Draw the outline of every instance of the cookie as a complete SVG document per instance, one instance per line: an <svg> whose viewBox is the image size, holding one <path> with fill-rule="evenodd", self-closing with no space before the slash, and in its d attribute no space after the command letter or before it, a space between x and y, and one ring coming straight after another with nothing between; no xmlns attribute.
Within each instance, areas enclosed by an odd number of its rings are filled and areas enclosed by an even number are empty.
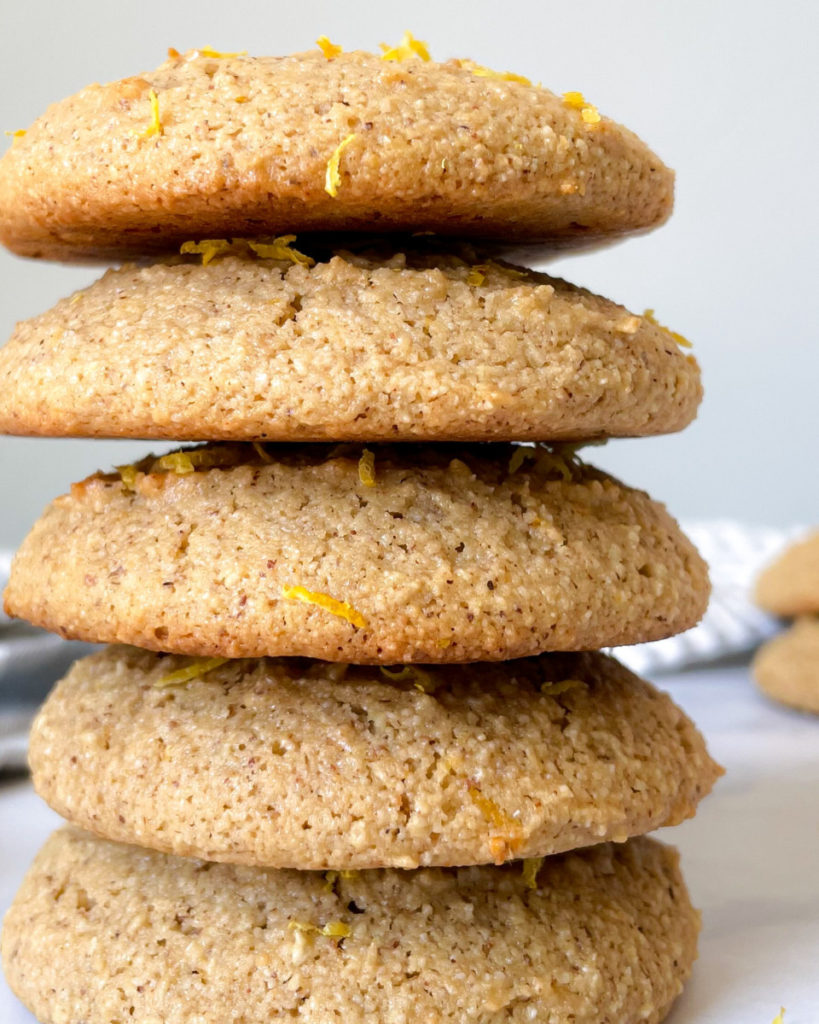
<svg viewBox="0 0 819 1024"><path fill-rule="evenodd" d="M0 354L0 431L19 434L165 438L180 440L577 440L610 436L657 434L682 429L693 419L702 394L697 361L681 351L673 335L652 320L559 280L493 262L469 263L454 255L413 253L375 259L343 252L315 265L257 258L250 247L234 246L234 253L198 266L179 261L117 269L41 316L20 324ZM283 244L272 252L301 254Z"/></svg>
<svg viewBox="0 0 819 1024"><path fill-rule="evenodd" d="M799 542L791 546L758 577L754 598L762 608L776 615L790 617L819 612L819 530L816 530Z"/></svg>
<svg viewBox="0 0 819 1024"><path fill-rule="evenodd" d="M11 988L41 1021L98 1024L129 1020L175 1024L264 1024L286 1018L316 1024L338 1019L350 1022L527 1022L546 1019L554 1024L605 1024L612 1021L660 1022L679 992L695 958L700 915L692 908L672 849L645 838L620 846L604 845L522 866L356 872L342 875L235 867L182 859L106 842L72 828L54 833L36 859L4 921L2 958Z"/></svg>
<svg viewBox="0 0 819 1024"><path fill-rule="evenodd" d="M662 506L559 451L510 445L358 447L227 445L193 449L88 478L50 506L16 554L5 596L7 612L70 637L198 656L244 657L298 655L353 663L452 662L508 659L553 650L582 650L654 640L693 626L705 608L709 591L706 566Z"/></svg>
<svg viewBox="0 0 819 1024"><path fill-rule="evenodd" d="M115 646L78 662L48 698L32 730L29 756L36 790L62 817L109 839L210 860L276 867L326 869L463 865L550 854L611 839L620 840L689 818L720 773L693 724L667 697L603 654L544 655L537 659L491 664L387 669L295 660L191 661Z"/></svg>
<svg viewBox="0 0 819 1024"><path fill-rule="evenodd" d="M410 60L395 60L364 52L345 53L329 59L320 50L283 57L209 56L204 50L173 57L155 71L104 85L94 84L54 106L17 138L0 162L0 240L17 254L61 259L126 257L177 248L187 240L314 231L420 232L517 242L582 245L659 225L671 214L674 175L634 134L600 114L576 92L560 97L539 86L495 76L469 61L431 62L409 51Z"/></svg>
<svg viewBox="0 0 819 1024"><path fill-rule="evenodd" d="M770 697L780 702L802 710L819 713L819 619L815 616L802 616L788 630L768 642L757 652L752 667L752 673L760 688Z"/></svg>

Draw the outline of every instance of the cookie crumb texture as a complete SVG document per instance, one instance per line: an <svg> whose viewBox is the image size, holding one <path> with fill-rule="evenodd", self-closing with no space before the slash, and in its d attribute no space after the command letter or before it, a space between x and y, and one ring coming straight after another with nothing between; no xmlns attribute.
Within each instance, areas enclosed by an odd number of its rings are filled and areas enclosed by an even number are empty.
<svg viewBox="0 0 819 1024"><path fill-rule="evenodd" d="M52 106L0 159L0 240L18 254L62 259L126 257L176 248L187 240L310 231L428 231L456 237L581 245L658 225L670 215L673 201L673 174L634 134L606 118L589 126L580 112L544 88L475 75L466 62L385 61L365 52L343 53L329 61L319 50L285 57L207 57L195 52L168 61L155 71L104 85L95 84ZM350 140L339 157L332 195L326 190L329 163L343 141Z"/></svg>
<svg viewBox="0 0 819 1024"><path fill-rule="evenodd" d="M32 730L30 758L36 791L66 819L110 839L204 859L274 867L330 869L467 865L546 855L611 839L620 840L689 818L720 773L695 726L667 697L602 654L545 655L533 660L392 670L296 660L205 662L203 675L183 683L186 659L156 655L135 648L114 647L78 662L48 698Z"/></svg>
<svg viewBox="0 0 819 1024"><path fill-rule="evenodd" d="M0 431L19 434L225 440L566 440L655 434L680 430L694 418L702 393L697 362L681 351L670 332L614 303L546 275L448 254L396 253L377 259L344 251L312 266L255 258L251 249L234 248L205 266L176 260L145 267L131 265L115 270L45 313L19 325L0 353Z"/></svg>
<svg viewBox="0 0 819 1024"><path fill-rule="evenodd" d="M117 475L94 475L51 504L15 557L4 601L8 612L66 636L198 656L242 657L296 655L358 663L493 661L557 650L583 650L654 640L692 627L704 611L709 591L706 566L663 507L602 473L545 449L511 446L374 446L376 487L365 486L359 477L360 448L248 446L196 449L198 461L225 451L243 464L198 471L183 458L185 473L130 470L128 485ZM293 588L316 595L315 604L285 596ZM334 604L351 609L347 618L331 613Z"/></svg>
<svg viewBox="0 0 819 1024"><path fill-rule="evenodd" d="M691 971L700 923L680 875L675 851L645 838L546 860L529 889L519 866L363 872L329 881L323 874L233 867L173 858L99 840L71 828L54 834L34 862L4 922L1 955L11 988L44 1024L104 1024L129 1020L172 1024L266 1024L284 1018L316 1024L342 1020L351 1024L429 1022L608 1024L613 1021L661 1022Z"/></svg>
<svg viewBox="0 0 819 1024"><path fill-rule="evenodd" d="M819 616L802 616L787 630L762 646L755 656L752 667L752 673L761 690L774 700L798 709L819 714Z"/></svg>

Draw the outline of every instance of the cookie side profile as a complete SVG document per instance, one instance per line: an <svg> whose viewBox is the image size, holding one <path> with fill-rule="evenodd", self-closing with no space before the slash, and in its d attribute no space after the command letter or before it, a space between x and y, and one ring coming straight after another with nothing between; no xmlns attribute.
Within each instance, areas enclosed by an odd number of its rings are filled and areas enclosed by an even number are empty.
<svg viewBox="0 0 819 1024"><path fill-rule="evenodd" d="M14 561L4 600L8 613L71 637L199 656L249 657L295 655L358 663L498 661L554 650L594 649L656 639L691 627L704 612L709 590L706 566L665 509L642 494L555 450L510 445L358 447L224 445L192 449L89 478L52 504L25 540Z"/></svg>
<svg viewBox="0 0 819 1024"><path fill-rule="evenodd" d="M802 540L788 548L780 557L761 574L756 583L755 596L756 602L765 610L782 617L795 617L819 612L819 530L815 530Z"/></svg>
<svg viewBox="0 0 819 1024"><path fill-rule="evenodd" d="M156 70L105 85L95 84L53 106L20 136L0 161L0 241L18 254L68 260L80 258L116 259L177 248L187 240L313 231L430 232L455 237L577 245L657 226L669 216L673 201L673 174L633 133L597 113L575 93L565 100L540 87L490 76L469 61L390 60L364 52L345 53L328 60L319 50L285 57L210 56L196 50L170 59Z"/></svg>
<svg viewBox="0 0 819 1024"><path fill-rule="evenodd" d="M214 861L306 869L333 869L467 865L550 854L611 839L620 840L689 818L720 774L695 726L667 697L602 654L545 655L528 661L388 670L320 662L242 659L214 665L117 646L78 662L48 698L32 730L29 756L36 791L66 819L110 839Z"/></svg>
<svg viewBox="0 0 819 1024"><path fill-rule="evenodd" d="M692 908L672 849L647 839L550 858L525 875L520 866L361 872L342 876L236 867L174 858L100 840L71 828L53 834L33 864L3 924L2 955L10 986L41 1021L109 1024L113 1020L160 1020L167 1024L264 1024L286 1017L312 1024L341 1018L351 1024L467 1021L488 1024L548 1020L557 1024L604 1024L614 1020L660 1022L679 993L695 958L700 915Z"/></svg>
<svg viewBox="0 0 819 1024"><path fill-rule="evenodd" d="M376 258L345 252L313 265L258 258L250 246L235 246L228 254L198 266L182 260L117 269L42 315L20 324L0 353L0 432L35 435L230 440L566 440L657 434L683 429L695 416L702 392L696 360L683 354L672 332L609 301L542 274L448 254L399 253Z"/></svg>
<svg viewBox="0 0 819 1024"><path fill-rule="evenodd" d="M774 700L801 710L819 713L819 619L815 616L802 616L790 628L761 647L753 660L752 673L761 690Z"/></svg>

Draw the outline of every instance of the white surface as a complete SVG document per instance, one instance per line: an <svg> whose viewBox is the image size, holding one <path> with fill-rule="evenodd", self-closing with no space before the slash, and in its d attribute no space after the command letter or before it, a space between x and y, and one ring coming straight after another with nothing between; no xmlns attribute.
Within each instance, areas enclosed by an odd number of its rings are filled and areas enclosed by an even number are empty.
<svg viewBox="0 0 819 1024"><path fill-rule="evenodd" d="M782 1004L787 1010L784 1024L816 1024L819 1019L819 973L816 968L819 933L819 719L782 710L764 701L751 687L744 668L703 671L666 679L662 683L699 723L727 773L695 819L662 835L681 849L684 871L696 905L703 909L704 927L694 976L668 1020L670 1024L770 1024ZM33 854L58 820L32 793L27 783L0 786L0 908L6 908ZM30 1024L34 1019L21 1008L0 979L0 1020L5 1024Z"/></svg>
<svg viewBox="0 0 819 1024"><path fill-rule="evenodd" d="M51 103L94 81L107 81L157 66L168 45L279 54L309 48L322 32L349 48L376 49L381 40L397 40L407 27L429 42L435 57L468 56L491 67L516 70L558 92L579 89L604 112L633 128L677 171L677 211L662 230L598 253L555 261L551 269L639 311L652 306L661 320L691 338L703 367L707 399L697 424L674 438L619 442L596 454L595 461L668 503L673 513L688 518L725 516L774 525L815 520L819 501L819 474L808 472L817 434L815 390L819 367L816 333L815 241L819 231L815 169L819 163L819 134L815 130L817 4L809 0L687 0L683 2L518 0L500 5L494 0L394 2L303 0L296 4L261 0L175 0L157 7L138 0L29 0L25 3L0 2L0 129L24 128ZM144 455L150 445L1 438L0 481L15 481L0 514L0 544L17 544L47 500L93 470ZM23 261L0 252L0 342L16 320L44 311L60 296L93 280L98 272Z"/></svg>

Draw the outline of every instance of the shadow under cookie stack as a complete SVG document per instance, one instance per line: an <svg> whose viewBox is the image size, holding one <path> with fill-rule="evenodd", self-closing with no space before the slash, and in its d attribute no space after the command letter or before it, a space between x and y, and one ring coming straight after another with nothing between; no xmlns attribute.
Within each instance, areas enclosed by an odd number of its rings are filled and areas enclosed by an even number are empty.
<svg viewBox="0 0 819 1024"><path fill-rule="evenodd" d="M410 35L380 56L343 52L324 38L315 52L271 60L193 50L142 76L88 89L50 109L0 160L0 238L18 254L65 260L137 258L18 328L0 355L0 428L9 433L207 442L88 477L49 506L18 552L4 601L10 613L70 637L115 645L78 662L48 698L33 727L29 756L36 790L69 822L40 852L5 920L1 953L10 986L42 1022L322 1022L660 1021L692 968L699 925L671 850L643 834L689 817L720 774L695 727L669 699L597 649L657 639L693 626L708 602L707 568L660 504L583 463L576 448L586 441L678 431L694 417L701 395L698 366L664 327L586 291L502 261L499 247L583 245L661 224L672 208L672 174L640 141L574 93L562 96L464 60L436 64Z"/></svg>

